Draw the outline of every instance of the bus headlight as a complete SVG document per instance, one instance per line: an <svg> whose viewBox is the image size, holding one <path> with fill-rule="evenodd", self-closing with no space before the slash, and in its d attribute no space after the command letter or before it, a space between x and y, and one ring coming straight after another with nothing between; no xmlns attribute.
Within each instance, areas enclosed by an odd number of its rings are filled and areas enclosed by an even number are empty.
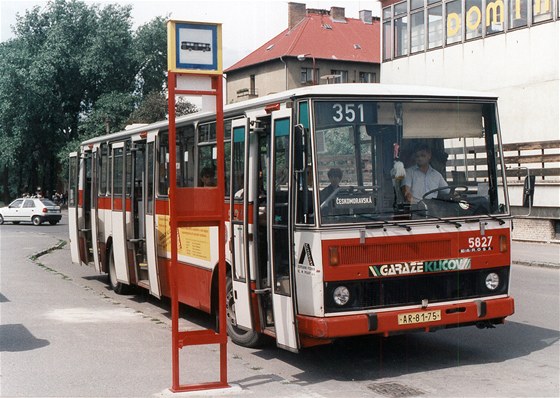
<svg viewBox="0 0 560 398"><path fill-rule="evenodd" d="M347 304L350 299L350 293L349 289L345 286L339 286L334 289L333 295L333 299L335 303L339 306L343 306Z"/></svg>
<svg viewBox="0 0 560 398"><path fill-rule="evenodd" d="M497 273L491 272L486 277L485 281L485 285L487 289L492 291L497 289L500 283L500 279Z"/></svg>

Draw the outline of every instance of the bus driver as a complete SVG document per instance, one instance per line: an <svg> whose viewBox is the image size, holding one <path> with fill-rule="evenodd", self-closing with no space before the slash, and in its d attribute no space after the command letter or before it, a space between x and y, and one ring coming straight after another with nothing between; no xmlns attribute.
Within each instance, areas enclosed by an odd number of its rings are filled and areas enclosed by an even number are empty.
<svg viewBox="0 0 560 398"><path fill-rule="evenodd" d="M416 165L407 169L403 184L403 194L406 201L412 204L418 203L426 193L437 188L447 187L448 185L440 173L431 167L430 163L432 155L429 145L422 144L415 150L415 157ZM427 196L428 199L437 197L438 192L434 192Z"/></svg>

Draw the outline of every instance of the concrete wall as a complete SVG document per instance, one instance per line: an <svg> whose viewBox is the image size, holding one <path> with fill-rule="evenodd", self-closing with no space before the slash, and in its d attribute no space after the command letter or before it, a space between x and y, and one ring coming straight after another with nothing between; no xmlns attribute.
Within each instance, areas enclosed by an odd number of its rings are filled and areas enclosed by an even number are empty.
<svg viewBox="0 0 560 398"><path fill-rule="evenodd" d="M503 138L505 143L552 140L557 140L560 135L560 97L559 74L560 46L560 20L502 34L491 36L473 41L394 60L381 65L381 83L432 85L492 92L499 96L499 107Z"/></svg>
<svg viewBox="0 0 560 398"><path fill-rule="evenodd" d="M246 89L250 89L250 76L255 75L255 92L257 96L261 96L285 90L286 71L283 64L268 63L266 64L258 65L244 69L242 73L238 72L232 72L227 75L226 86L226 102L231 103L246 100L253 97L245 96L238 96L238 90Z"/></svg>
<svg viewBox="0 0 560 398"><path fill-rule="evenodd" d="M544 242L549 242L560 243L560 237L555 233L554 222L558 222L558 221L542 219L538 219L519 217L514 220L513 225L512 238L516 240L522 240Z"/></svg>

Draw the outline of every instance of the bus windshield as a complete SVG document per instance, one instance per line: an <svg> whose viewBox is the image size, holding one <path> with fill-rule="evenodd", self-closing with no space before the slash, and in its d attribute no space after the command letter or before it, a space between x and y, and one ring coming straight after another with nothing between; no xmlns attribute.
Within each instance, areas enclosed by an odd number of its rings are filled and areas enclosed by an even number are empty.
<svg viewBox="0 0 560 398"><path fill-rule="evenodd" d="M320 216L322 225L372 221L441 219L499 214L506 211L498 137L495 104L470 102L358 101L314 101L314 135Z"/></svg>

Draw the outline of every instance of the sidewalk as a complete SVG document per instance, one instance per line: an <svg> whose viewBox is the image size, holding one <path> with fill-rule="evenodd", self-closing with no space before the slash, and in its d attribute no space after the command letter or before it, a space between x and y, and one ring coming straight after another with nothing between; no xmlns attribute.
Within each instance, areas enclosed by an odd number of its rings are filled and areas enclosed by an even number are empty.
<svg viewBox="0 0 560 398"><path fill-rule="evenodd" d="M539 243L519 241L512 241L511 248L512 263L515 264L530 266L535 266L560 269L560 244L546 243Z"/></svg>

